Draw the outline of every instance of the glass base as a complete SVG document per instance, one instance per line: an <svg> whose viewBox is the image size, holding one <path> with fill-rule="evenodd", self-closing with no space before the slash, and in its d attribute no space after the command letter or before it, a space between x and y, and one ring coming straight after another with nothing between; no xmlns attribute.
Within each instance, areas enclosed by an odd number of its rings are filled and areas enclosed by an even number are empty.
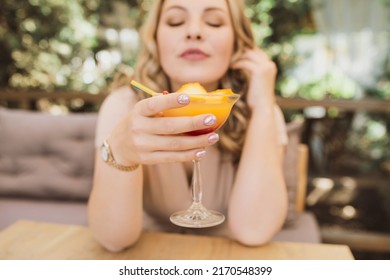
<svg viewBox="0 0 390 280"><path fill-rule="evenodd" d="M190 208L186 210L173 213L170 217L170 221L175 224L179 226L191 228L202 228L216 226L224 222L225 216L221 213L217 211L211 210L206 209L201 203L193 203Z"/></svg>

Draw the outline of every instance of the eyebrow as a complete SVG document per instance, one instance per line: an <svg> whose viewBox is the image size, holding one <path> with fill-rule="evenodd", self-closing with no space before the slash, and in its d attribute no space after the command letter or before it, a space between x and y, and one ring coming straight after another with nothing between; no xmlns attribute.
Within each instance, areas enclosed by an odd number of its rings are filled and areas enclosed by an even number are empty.
<svg viewBox="0 0 390 280"><path fill-rule="evenodd" d="M223 9L218 7L209 7L205 9L205 12L212 11L217 10L215 11L227 12ZM181 6L177 5L174 5L169 7L165 10L168 11L174 9L179 9L185 11L187 11L187 9Z"/></svg>

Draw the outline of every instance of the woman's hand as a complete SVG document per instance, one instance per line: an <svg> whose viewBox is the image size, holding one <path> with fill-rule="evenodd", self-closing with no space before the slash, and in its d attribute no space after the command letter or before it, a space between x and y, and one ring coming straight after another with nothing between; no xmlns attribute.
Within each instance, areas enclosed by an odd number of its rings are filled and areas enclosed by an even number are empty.
<svg viewBox="0 0 390 280"><path fill-rule="evenodd" d="M249 73L250 77L247 101L249 105L252 109L260 104L264 104L264 102L271 102L272 105L274 101L275 79L276 81L277 69L276 64L270 59L264 51L258 48L252 49L247 49L239 59L232 65L232 69L238 69L243 70Z"/></svg>
<svg viewBox="0 0 390 280"><path fill-rule="evenodd" d="M152 164L168 162L181 162L203 157L205 154L205 147L215 143L220 139L216 133L212 133L196 136L189 136L182 133L184 133L209 127L215 124L216 120L215 116L211 114L194 116L195 117L162 117L162 112L169 109L184 107L190 103L189 95L176 93L165 95L161 95L144 99L138 102L127 116L121 120L112 133L108 140L112 149L116 162L126 165L137 163L146 164Z"/></svg>

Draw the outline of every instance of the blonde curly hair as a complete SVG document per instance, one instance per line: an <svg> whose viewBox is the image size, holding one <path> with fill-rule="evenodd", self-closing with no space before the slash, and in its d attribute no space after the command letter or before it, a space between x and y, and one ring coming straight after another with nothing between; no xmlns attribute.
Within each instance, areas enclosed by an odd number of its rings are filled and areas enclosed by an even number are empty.
<svg viewBox="0 0 390 280"><path fill-rule="evenodd" d="M157 45L156 34L160 15L164 0L155 0L151 8L148 17L141 30L141 46L134 72L126 70L125 68L119 69L115 75L111 86L111 90L120 86L129 85L132 78L157 92L161 92L165 90L172 91L170 85L169 78L162 69L160 62ZM233 108L229 118L219 132L220 136L219 147L222 152L227 152L233 159L236 164L239 160L245 138L246 131L251 112L247 103L248 75L242 71L229 69L219 82L219 88L230 88L235 92L241 95L240 99ZM235 37L233 54L231 58L231 65L243 53L245 48L253 48L255 44L250 22L244 13L245 5L243 0L226 0L230 13L234 33ZM137 91L139 98L142 99L147 97L143 92Z"/></svg>

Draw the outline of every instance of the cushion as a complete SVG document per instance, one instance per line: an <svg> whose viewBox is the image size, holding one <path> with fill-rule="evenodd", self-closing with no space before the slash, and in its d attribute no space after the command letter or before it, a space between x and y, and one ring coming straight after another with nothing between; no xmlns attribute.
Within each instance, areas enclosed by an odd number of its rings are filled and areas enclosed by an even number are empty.
<svg viewBox="0 0 390 280"><path fill-rule="evenodd" d="M322 242L321 238L320 229L316 218L313 213L305 211L295 216L294 222L287 227L285 227L276 234L272 239L274 241L283 241L305 243L320 243Z"/></svg>
<svg viewBox="0 0 390 280"><path fill-rule="evenodd" d="M5 109L0 107L0 195L55 199L78 199L87 200L92 186L94 159L94 140L97 117L97 113L74 113L67 115L55 116L47 113ZM298 150L303 126L303 122L289 122L287 126L288 142L284 162L284 175L288 191L288 213L285 226L292 224L297 218L296 206L297 170Z"/></svg>
<svg viewBox="0 0 390 280"><path fill-rule="evenodd" d="M67 224L86 225L88 224L87 211L87 205L85 201L77 201L73 200L65 201L42 199L20 198L0 198L0 231L11 225L19 220L30 220L44 222Z"/></svg>
<svg viewBox="0 0 390 280"><path fill-rule="evenodd" d="M285 222L285 226L292 224L296 220L297 216L296 206L297 200L297 195L298 173L297 167L298 165L298 148L301 141L301 135L303 128L304 122L293 121L288 123L287 124L288 143L285 150L285 156L283 166L284 176L288 193L288 210L287 217Z"/></svg>
<svg viewBox="0 0 390 280"><path fill-rule="evenodd" d="M56 116L46 113L0 108L0 196L22 196L42 198L80 199L87 200L92 186L92 178L94 162L94 139L97 113L74 113L67 115Z"/></svg>

